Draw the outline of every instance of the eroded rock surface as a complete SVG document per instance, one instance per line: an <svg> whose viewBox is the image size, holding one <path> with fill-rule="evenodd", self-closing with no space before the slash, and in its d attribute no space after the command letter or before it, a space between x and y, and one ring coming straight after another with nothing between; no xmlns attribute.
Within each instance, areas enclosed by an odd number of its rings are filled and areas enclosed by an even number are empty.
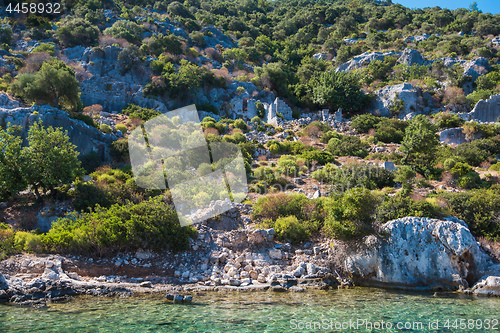
<svg viewBox="0 0 500 333"><path fill-rule="evenodd" d="M383 239L370 236L365 239L362 249L353 252L346 257L345 264L345 269L362 281L371 285L390 286L408 288L448 289L454 290L471 286L482 276L487 272L496 267L491 260L481 249L464 222L452 217L442 220L413 217L407 217L391 221L383 225L382 230L388 234Z"/></svg>

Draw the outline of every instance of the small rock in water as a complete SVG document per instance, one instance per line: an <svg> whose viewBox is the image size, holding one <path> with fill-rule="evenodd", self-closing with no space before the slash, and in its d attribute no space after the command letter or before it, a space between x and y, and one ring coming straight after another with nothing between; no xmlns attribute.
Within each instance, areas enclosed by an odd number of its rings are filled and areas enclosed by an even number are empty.
<svg viewBox="0 0 500 333"><path fill-rule="evenodd" d="M181 303L183 301L184 297L181 295L175 295L173 300L175 304L176 303Z"/></svg>
<svg viewBox="0 0 500 333"><path fill-rule="evenodd" d="M184 296L183 301L185 303L191 303L193 298L194 297L187 295L189 296Z"/></svg>
<svg viewBox="0 0 500 333"><path fill-rule="evenodd" d="M174 298L175 296L171 294L167 294L166 296L167 300L174 300Z"/></svg>

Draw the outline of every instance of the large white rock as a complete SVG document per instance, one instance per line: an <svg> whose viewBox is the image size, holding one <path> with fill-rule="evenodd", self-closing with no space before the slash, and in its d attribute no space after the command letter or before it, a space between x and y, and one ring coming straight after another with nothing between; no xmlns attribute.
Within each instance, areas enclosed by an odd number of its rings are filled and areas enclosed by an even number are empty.
<svg viewBox="0 0 500 333"><path fill-rule="evenodd" d="M492 95L489 99L485 100L481 100L477 102L473 110L468 113L463 113L459 115L466 120L473 120L479 122L496 122L500 120L500 94Z"/></svg>
<svg viewBox="0 0 500 333"><path fill-rule="evenodd" d="M354 57L350 60L344 63L337 67L336 72L343 71L350 71L354 69L368 65L371 61L378 60L383 61L386 56L392 56L398 58L401 54L401 52L387 52L383 53L379 52L366 52L362 54Z"/></svg>
<svg viewBox="0 0 500 333"><path fill-rule="evenodd" d="M478 295L493 296L500 296L500 276L487 276L486 278L482 278L481 280L476 283L472 289L473 293Z"/></svg>
<svg viewBox="0 0 500 333"><path fill-rule="evenodd" d="M408 114L412 112L417 112L422 110L422 105L423 100L421 92L410 84L408 82L396 85L385 87L374 92L374 98L370 112L376 115L386 117L393 116L391 110L397 98L404 103L403 109L398 112L398 117L402 119Z"/></svg>
<svg viewBox="0 0 500 333"><path fill-rule="evenodd" d="M406 217L385 223L381 229L389 234L383 238L372 236L366 238L361 249L348 254L344 262L345 269L363 282L374 285L378 285L406 287L427 287L432 288L438 286L447 289L467 288L495 266L489 257L480 248L464 222L452 217L442 220L433 219L422 217Z"/></svg>

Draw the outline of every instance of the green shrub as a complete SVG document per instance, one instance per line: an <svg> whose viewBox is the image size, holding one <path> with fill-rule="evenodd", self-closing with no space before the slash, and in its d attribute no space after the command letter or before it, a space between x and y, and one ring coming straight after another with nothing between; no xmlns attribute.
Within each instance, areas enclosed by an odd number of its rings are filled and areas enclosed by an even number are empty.
<svg viewBox="0 0 500 333"><path fill-rule="evenodd" d="M458 116L457 114L453 113L448 113L440 112L434 116L434 124L440 129L452 128L461 127L465 121Z"/></svg>
<svg viewBox="0 0 500 333"><path fill-rule="evenodd" d="M44 252L43 236L39 235L29 232L21 231L15 232L14 241L14 245L18 250L27 252L31 253L36 252Z"/></svg>
<svg viewBox="0 0 500 333"><path fill-rule="evenodd" d="M360 133L367 133L371 129L375 129L375 125L379 123L382 119L382 118L374 116L373 114L367 113L368 114L363 114L353 117L351 124L351 127L355 129Z"/></svg>
<svg viewBox="0 0 500 333"><path fill-rule="evenodd" d="M12 228L7 224L3 223L0 223L0 260L2 260L9 255L15 252L14 247L14 232Z"/></svg>
<svg viewBox="0 0 500 333"><path fill-rule="evenodd" d="M104 30L102 34L111 36L114 38L123 38L130 42L139 42L141 38L141 34L143 31L142 27L134 22L125 20L120 20L115 22L112 26Z"/></svg>
<svg viewBox="0 0 500 333"><path fill-rule="evenodd" d="M134 251L141 249L149 249L154 251L169 250L177 252L188 248L188 239L196 233L192 227L181 227L174 209L170 206L162 202L162 196L135 204L130 202L124 205L114 205L109 208L96 208L96 211L89 213L70 213L67 217L59 219L54 223L51 230L44 236L44 242L49 250L61 253L73 253L95 255L113 255L119 252Z"/></svg>
<svg viewBox="0 0 500 333"><path fill-rule="evenodd" d="M152 109L143 108L134 104L130 104L122 110L122 113L128 115L131 119L138 118L144 121L147 121L161 114L161 113Z"/></svg>
<svg viewBox="0 0 500 333"><path fill-rule="evenodd" d="M92 117L91 116L80 113L70 113L70 117L74 119L80 120L82 121L89 126L97 128L98 126L94 121Z"/></svg>
<svg viewBox="0 0 500 333"><path fill-rule="evenodd" d="M112 130L110 126L106 124L101 124L100 126L100 130L105 133L108 134L112 133Z"/></svg>
<svg viewBox="0 0 500 333"><path fill-rule="evenodd" d="M92 46L96 45L98 40L99 34L99 29L88 21L81 18L69 18L64 20L61 26L57 29L55 34L60 43L65 47L86 46Z"/></svg>
<svg viewBox="0 0 500 333"><path fill-rule="evenodd" d="M326 165L328 163L334 163L335 159L331 153L322 151L320 150L309 150L311 151L306 151L302 154L299 157L305 160L309 163L311 163L315 161L322 165Z"/></svg>
<svg viewBox="0 0 500 333"><path fill-rule="evenodd" d="M252 118L251 121L252 122L260 124L261 122L261 118L260 118L257 116L256 116Z"/></svg>
<svg viewBox="0 0 500 333"><path fill-rule="evenodd" d="M254 205L254 210L252 214L252 219L268 219L275 220L280 217L284 217L292 215L296 217L300 220L306 219L306 213L304 210L305 205L309 203L309 199L303 194L293 194L279 193L260 197Z"/></svg>
<svg viewBox="0 0 500 333"><path fill-rule="evenodd" d="M84 155L80 155L79 158L81 162L83 168L87 174L91 173L92 172L101 165L101 159L99 155L96 151L92 151L88 154Z"/></svg>
<svg viewBox="0 0 500 333"><path fill-rule="evenodd" d="M215 106L209 103L205 103L203 104L196 104L196 109L199 111L204 111L212 113L218 115L219 113L219 109Z"/></svg>
<svg viewBox="0 0 500 333"><path fill-rule="evenodd" d="M78 211L89 211L93 209L98 205L102 207L111 207L114 198L109 197L112 196L106 191L104 187L93 183L77 182L75 184L75 188L73 192L74 199L73 204L74 209Z"/></svg>
<svg viewBox="0 0 500 333"><path fill-rule="evenodd" d="M320 224L315 221L299 221L296 216L288 216L286 217L279 217L276 221L268 220L264 221L264 226L274 228L276 233L277 238L282 241L289 240L293 244L297 244L310 238L313 232L319 231Z"/></svg>
<svg viewBox="0 0 500 333"><path fill-rule="evenodd" d="M480 187L482 182L478 173L474 171L471 171L457 179L456 183L461 187L467 189L477 188Z"/></svg>
<svg viewBox="0 0 500 333"><path fill-rule="evenodd" d="M385 118L376 124L376 129L375 140L380 141L386 143L401 143L403 139L405 134L405 130L408 124L407 122L401 120Z"/></svg>
<svg viewBox="0 0 500 333"><path fill-rule="evenodd" d="M464 143L459 145L455 150L455 156L472 166L479 166L482 162L486 161L491 157L496 157L500 152L500 139L496 137L491 138L475 140L469 143Z"/></svg>
<svg viewBox="0 0 500 333"><path fill-rule="evenodd" d="M124 161L128 159L129 157L129 153L128 140L125 138L123 138L118 140L111 143L110 146L110 154L115 160L120 161Z"/></svg>
<svg viewBox="0 0 500 333"><path fill-rule="evenodd" d="M235 119L234 125L235 127L240 129L244 131L247 131L248 128L246 123L241 119L237 119L236 121Z"/></svg>
<svg viewBox="0 0 500 333"><path fill-rule="evenodd" d="M52 56L54 56L56 50L55 45L47 43L43 43L38 46L34 48L31 52L31 53L46 52L50 54Z"/></svg>
<svg viewBox="0 0 500 333"><path fill-rule="evenodd" d="M332 197L331 201L328 205L324 231L329 236L341 239L357 239L373 232L373 228L372 224L374 221L375 210L377 199L369 190L361 188L353 188L343 194Z"/></svg>
<svg viewBox="0 0 500 333"><path fill-rule="evenodd" d="M321 172L316 171L312 176L316 179L319 178L332 184L332 190L339 192L343 192L351 188L360 187L371 189L382 188L394 185L394 176L392 172L378 166L361 164L360 165L352 163L354 164L343 165L341 168L329 167L325 170Z"/></svg>
<svg viewBox="0 0 500 333"><path fill-rule="evenodd" d="M466 163L458 162L454 164L454 165L450 170L453 175L457 177L461 177L472 171L473 171L472 167Z"/></svg>
<svg viewBox="0 0 500 333"><path fill-rule="evenodd" d="M343 136L337 132L335 131L330 131L332 130L325 132L321 135L320 140L320 142L325 143L327 143L331 140L329 139L335 138L340 140Z"/></svg>
<svg viewBox="0 0 500 333"><path fill-rule="evenodd" d="M291 177L297 177L299 170L298 163L297 165L296 157L291 155L283 155L278 159L277 164L277 170L281 173Z"/></svg>
<svg viewBox="0 0 500 333"><path fill-rule="evenodd" d="M410 198L405 196L397 195L395 196L386 198L377 208L377 218L384 223L392 220L409 216L420 217L437 218L441 217L441 213L438 208L427 201L424 200L416 202Z"/></svg>
<svg viewBox="0 0 500 333"><path fill-rule="evenodd" d="M441 200L446 206L448 210L448 214L456 216L466 222L474 236L479 237L485 237L492 240L500 241L500 225L498 222L498 213L500 210L500 185L494 185L487 189L473 190L465 192L443 192L435 194L436 198Z"/></svg>
<svg viewBox="0 0 500 333"><path fill-rule="evenodd" d="M496 163L491 165L488 170L493 171L500 171L500 162L498 162Z"/></svg>
<svg viewBox="0 0 500 333"><path fill-rule="evenodd" d="M360 138L353 136L348 135L344 136L340 139L333 138L328 141L327 150L332 154L338 156L358 156L363 158L367 156L368 154L367 148L370 146L366 143L362 142Z"/></svg>
<svg viewBox="0 0 500 333"><path fill-rule="evenodd" d="M457 162L456 159L452 158L447 158L443 163L444 169L446 170L450 170L454 167Z"/></svg>
<svg viewBox="0 0 500 333"><path fill-rule="evenodd" d="M117 124L116 127L116 129L120 131L123 134L127 134L127 127L123 124Z"/></svg>

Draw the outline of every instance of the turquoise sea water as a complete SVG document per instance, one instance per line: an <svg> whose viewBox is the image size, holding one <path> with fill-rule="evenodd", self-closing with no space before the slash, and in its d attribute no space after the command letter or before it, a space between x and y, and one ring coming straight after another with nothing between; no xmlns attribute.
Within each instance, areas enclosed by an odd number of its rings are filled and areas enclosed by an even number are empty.
<svg viewBox="0 0 500 333"><path fill-rule="evenodd" d="M327 291L311 291L304 293L242 292L212 293L195 294L193 304L188 305L174 304L159 295L122 298L79 297L67 303L52 304L39 309L7 305L0 305L0 332L227 332L329 332L333 331L358 332L500 332L500 324L495 324L500 318L500 298L480 298L457 294L442 294L436 297L429 293L413 293L367 288L356 288L349 290ZM434 325L429 328L430 320Z"/></svg>

